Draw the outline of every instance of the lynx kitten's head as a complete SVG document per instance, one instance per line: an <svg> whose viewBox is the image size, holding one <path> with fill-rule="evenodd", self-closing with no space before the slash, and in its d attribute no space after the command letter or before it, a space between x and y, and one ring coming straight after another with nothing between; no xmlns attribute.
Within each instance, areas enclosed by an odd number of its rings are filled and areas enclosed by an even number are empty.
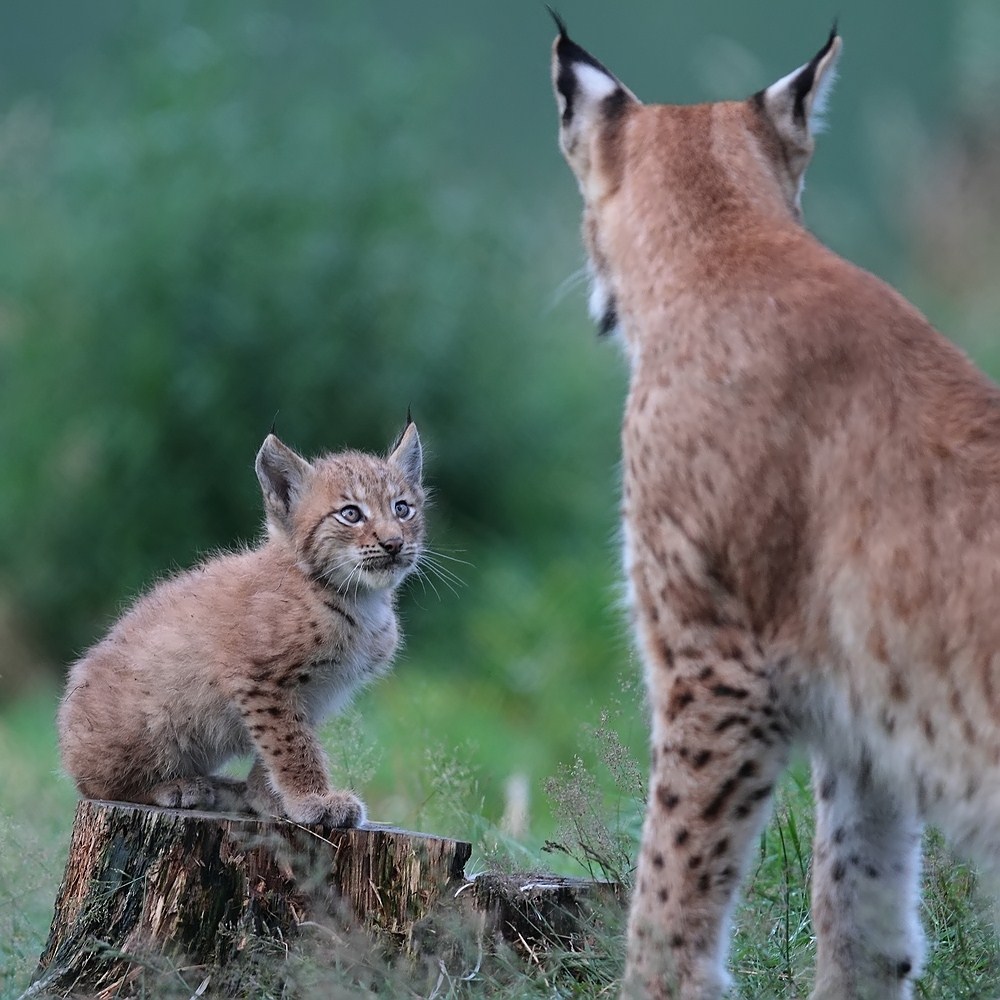
<svg viewBox="0 0 1000 1000"><path fill-rule="evenodd" d="M423 507L426 498L421 485L422 449L416 426L410 421L387 458L354 451L322 456L310 463L280 441L272 432L265 440L256 458L256 470L263 494L268 531L272 537L286 537L293 545L301 563L311 575L332 588L347 592L393 588L415 567L422 552L424 530Z"/></svg>
<svg viewBox="0 0 1000 1000"><path fill-rule="evenodd" d="M609 333L627 318L627 303L621 302L619 276L623 244L670 264L709 226L716 232L724 215L746 217L746 208L771 219L799 219L803 176L814 146L813 133L833 78L841 43L835 28L820 51L806 64L746 100L688 106L644 104L596 59L568 37L564 23L557 17L558 35L553 44L552 75L560 116L559 145L578 181L584 202L583 235L592 276L591 313L602 333Z"/></svg>

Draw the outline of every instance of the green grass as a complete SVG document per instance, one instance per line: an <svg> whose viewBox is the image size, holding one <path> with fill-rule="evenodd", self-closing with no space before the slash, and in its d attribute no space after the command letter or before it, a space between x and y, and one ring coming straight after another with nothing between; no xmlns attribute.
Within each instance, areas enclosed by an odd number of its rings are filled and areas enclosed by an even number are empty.
<svg viewBox="0 0 1000 1000"><path fill-rule="evenodd" d="M56 892L65 862L76 797L71 784L56 777L57 759L52 721L54 702L49 691L21 699L0 709L0 760L3 768L0 780L0 998L16 997L24 987L44 944Z"/></svg>
<svg viewBox="0 0 1000 1000"><path fill-rule="evenodd" d="M612 688L608 710L576 705L577 752L558 763L544 750L545 740L475 697L471 690L413 668L363 698L356 711L331 724L325 735L336 778L362 789L375 819L470 839L476 846L469 872L491 867L603 872L628 879L641 817L643 777L633 749L618 735L622 729L642 740L632 685ZM451 952L414 965L395 963L373 954L339 950L323 940L274 966L265 962L244 973L242 995L258 997L382 996L489 997L615 996L622 958L622 919L606 914L581 951L546 955L533 964L507 951L483 962L465 928ZM0 758L5 762L0 792L0 1000L15 1000L26 986L44 943L66 853L76 795L69 782L59 774L53 725L56 691L43 689L0 709ZM814 951L809 904L812 807L805 767L799 764L780 785L773 817L757 846L737 918L731 960L740 998L808 997ZM1000 988L1000 952L972 870L952 860L938 836L927 836L924 921L932 951L916 995L924 1000L994 998ZM515 840L501 828L503 779L513 773L527 774L533 797L527 829ZM151 996L182 996L168 983L181 981L169 973Z"/></svg>

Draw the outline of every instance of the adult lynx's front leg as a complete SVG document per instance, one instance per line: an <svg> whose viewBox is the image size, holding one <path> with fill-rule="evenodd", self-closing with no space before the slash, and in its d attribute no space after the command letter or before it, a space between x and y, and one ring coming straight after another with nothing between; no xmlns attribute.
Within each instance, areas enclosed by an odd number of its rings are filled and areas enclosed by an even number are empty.
<svg viewBox="0 0 1000 1000"><path fill-rule="evenodd" d="M627 994L649 998L678 997L687 1000L710 1000L719 996L728 981L724 964L730 915L750 845L763 824L773 785L786 762L789 728L782 711L772 668L751 632L714 606L710 585L662 576L661 566L640 555L631 564L652 715L652 764L650 792L629 929ZM668 552L665 563L679 565L684 555ZM681 618L683 611L703 608L695 617ZM650 588L651 577L660 577L657 591Z"/></svg>

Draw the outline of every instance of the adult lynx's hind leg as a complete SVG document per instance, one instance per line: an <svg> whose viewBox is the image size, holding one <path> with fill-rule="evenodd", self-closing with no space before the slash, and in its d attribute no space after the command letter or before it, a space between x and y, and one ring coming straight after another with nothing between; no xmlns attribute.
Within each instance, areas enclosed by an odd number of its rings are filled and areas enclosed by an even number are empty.
<svg viewBox="0 0 1000 1000"><path fill-rule="evenodd" d="M627 997L693 1000L717 999L726 985L725 958L729 920L750 845L764 822L774 783L786 763L789 728L782 715L771 671L756 639L740 627L689 623L649 632L646 657L652 716L652 764L650 793L629 928ZM665 609L655 611L662 626ZM644 608L639 604L640 626Z"/></svg>
<svg viewBox="0 0 1000 1000"><path fill-rule="evenodd" d="M813 919L817 942L816 986L811 1000L839 1000L845 996L862 1000L908 1000L923 956L923 938L917 915L919 891L921 828L914 804L899 791L879 783L869 755L863 751L855 761L841 762L815 755L813 765L817 818L813 863Z"/></svg>

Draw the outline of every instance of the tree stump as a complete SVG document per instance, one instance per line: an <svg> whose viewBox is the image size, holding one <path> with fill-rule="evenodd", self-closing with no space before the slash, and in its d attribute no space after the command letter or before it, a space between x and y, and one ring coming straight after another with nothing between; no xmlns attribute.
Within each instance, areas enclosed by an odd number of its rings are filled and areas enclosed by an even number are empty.
<svg viewBox="0 0 1000 1000"><path fill-rule="evenodd" d="M345 932L357 929L388 935L408 947L416 923L445 895L450 896L464 882L463 871L472 849L468 843L376 825L350 830L321 831L282 821L266 821L244 815L155 808L129 804L84 800L78 805L65 875L58 895L50 933L30 993L81 993L99 998L127 995L149 968L149 957L168 955L182 959L187 969L220 968L233 961L255 939L288 940L303 923L334 918Z"/></svg>
<svg viewBox="0 0 1000 1000"><path fill-rule="evenodd" d="M625 893L621 886L614 882L546 875L516 875L482 874L470 885L473 909L484 915L484 931L510 943L518 953L533 960L554 948L570 951L580 950L593 930L595 917L600 911L618 909L624 903Z"/></svg>
<svg viewBox="0 0 1000 1000"><path fill-rule="evenodd" d="M474 935L480 951L492 939L504 939L531 961L552 948L572 949L587 936L592 907L622 901L621 888L608 883L533 875L482 875L469 881L463 874L472 849L470 843L373 824L360 829L327 831L243 815L157 808L125 803L83 800L78 805L64 878L57 897L50 933L31 986L23 997L82 995L102 1000L135 994L154 995L165 974L182 980L196 996L210 978L252 960L263 942L282 948L306 927L323 927L355 955L371 947L372 937L395 953L447 952L464 946L456 937Z"/></svg>

